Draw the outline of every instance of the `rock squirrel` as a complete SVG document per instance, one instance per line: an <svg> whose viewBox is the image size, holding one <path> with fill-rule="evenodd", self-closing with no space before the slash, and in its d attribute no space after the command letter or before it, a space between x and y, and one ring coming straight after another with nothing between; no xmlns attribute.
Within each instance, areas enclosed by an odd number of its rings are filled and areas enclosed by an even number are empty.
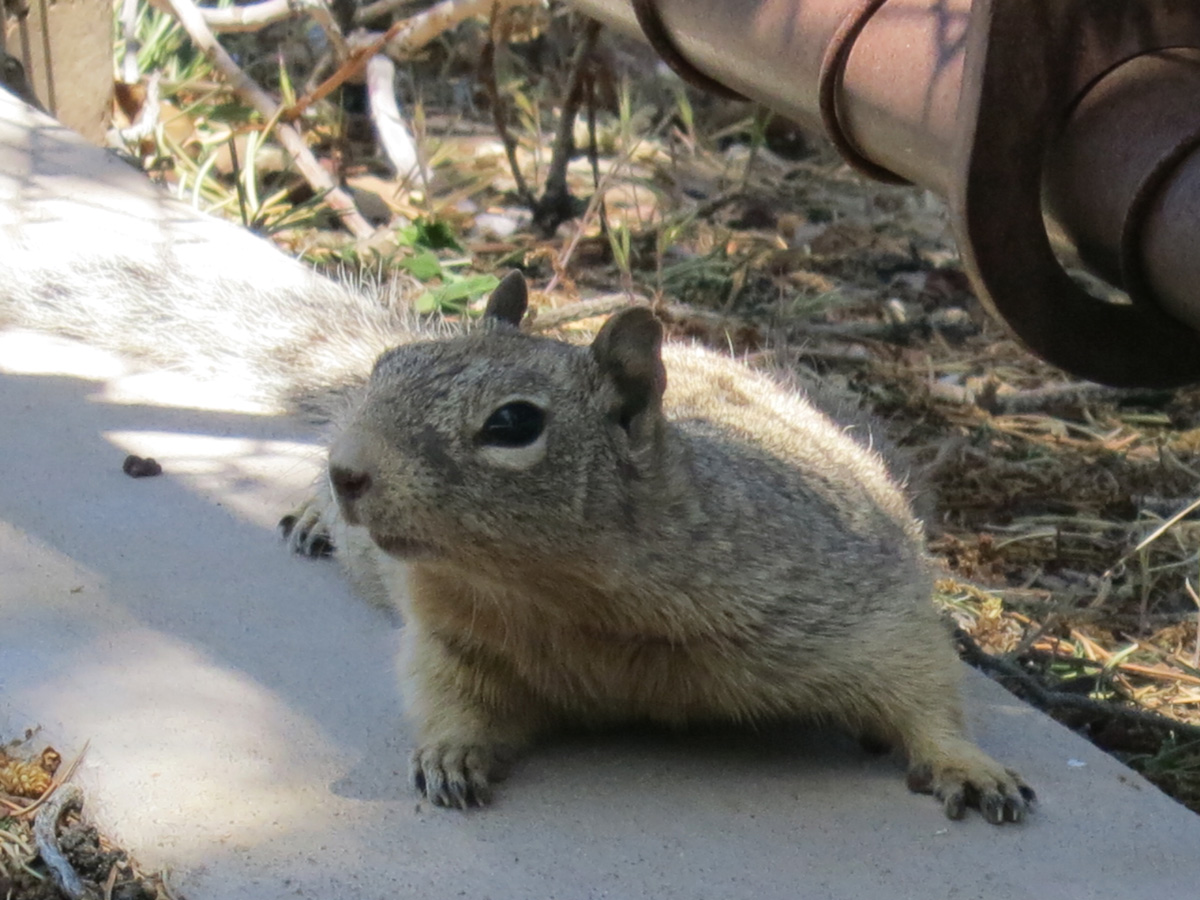
<svg viewBox="0 0 1200 900"><path fill-rule="evenodd" d="M735 361L696 347L663 342L661 326L647 308L615 314L586 348L524 333L526 282L513 273L491 295L481 327L458 336L407 343L384 352L330 447L327 480L308 504L283 522L295 550L336 545L348 573L369 596L398 607L405 621L403 648L406 700L419 737L411 769L414 787L436 804L462 808L486 804L501 761L557 727L639 721L681 726L695 722L747 723L800 718L834 723L869 741L900 745L909 757L909 787L937 795L951 819L974 805L992 823L1022 821L1035 798L1030 787L965 737L959 697L959 664L931 601L932 581L918 522L879 458L853 441L803 398Z"/></svg>

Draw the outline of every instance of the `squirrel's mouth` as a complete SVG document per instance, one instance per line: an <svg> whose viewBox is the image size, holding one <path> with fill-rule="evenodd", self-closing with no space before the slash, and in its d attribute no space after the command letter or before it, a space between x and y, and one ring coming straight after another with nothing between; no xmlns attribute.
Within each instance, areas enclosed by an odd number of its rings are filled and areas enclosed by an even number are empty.
<svg viewBox="0 0 1200 900"><path fill-rule="evenodd" d="M433 547L405 537L383 534L370 530L370 536L373 542L382 550L389 555L402 560L411 560L430 557L434 555Z"/></svg>

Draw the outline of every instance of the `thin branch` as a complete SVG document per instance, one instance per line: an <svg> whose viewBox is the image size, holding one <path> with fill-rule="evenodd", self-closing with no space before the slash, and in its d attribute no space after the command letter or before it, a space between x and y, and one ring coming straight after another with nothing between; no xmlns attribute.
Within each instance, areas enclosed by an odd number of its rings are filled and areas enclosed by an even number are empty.
<svg viewBox="0 0 1200 900"><path fill-rule="evenodd" d="M329 7L327 0L260 0L260 2L245 5L218 7L198 6L197 10L212 33L240 33L255 32L273 24L308 15L321 28L339 58L344 58L347 52L344 36ZM170 11L169 0L149 0L153 6ZM128 4L132 0L123 0Z"/></svg>
<svg viewBox="0 0 1200 900"><path fill-rule="evenodd" d="M1200 498L1198 498L1175 513L1163 522L1144 538L1131 550L1122 555L1117 561L1104 572L1104 577L1109 577L1124 564L1155 541L1176 524L1198 509L1200 509Z"/></svg>
<svg viewBox="0 0 1200 900"><path fill-rule="evenodd" d="M323 0L261 0L259 2L241 6L215 7L197 7L207 26L215 33L238 33L258 31L268 25L288 20L306 14L311 8L324 5Z"/></svg>
<svg viewBox="0 0 1200 900"><path fill-rule="evenodd" d="M964 630L956 629L955 636L962 648L963 659L977 668L1015 682L1033 703L1044 710L1069 709L1097 718L1107 717L1150 728L1173 731L1181 738L1189 741L1200 739L1200 726L1187 724L1148 710L1135 708L1124 704L1101 701L1070 692L1047 689L1035 678L1008 659L987 654Z"/></svg>
<svg viewBox="0 0 1200 900"><path fill-rule="evenodd" d="M234 178L234 185L239 207L240 218L243 226L249 227L250 220L246 195L246 180L243 176L241 166L238 159L237 142L237 135L231 131L227 140L227 145L230 153L231 167Z"/></svg>
<svg viewBox="0 0 1200 900"><path fill-rule="evenodd" d="M649 298L632 296L625 293L613 293L573 302L557 308L538 310L529 326L533 332L549 331L565 325L590 318L609 315L634 306L651 306Z"/></svg>
<svg viewBox="0 0 1200 900"><path fill-rule="evenodd" d="M575 149L573 134L575 120L584 95L583 86L601 28L600 23L593 19L586 19L572 61L566 90L544 191L534 210L533 222L535 227L547 237L553 234L560 224L573 216L575 211L566 178L568 166Z"/></svg>
<svg viewBox="0 0 1200 900"><path fill-rule="evenodd" d="M428 181L428 175L423 169L415 141L403 117L395 96L395 66L390 58L382 54L376 54L368 63L366 80L371 115L385 153L401 179L406 180L415 173Z"/></svg>
<svg viewBox="0 0 1200 900"><path fill-rule="evenodd" d="M362 72L368 61L379 53L393 36L405 27L406 23L401 21L394 24L384 33L373 38L367 43L354 49L340 66L314 90L297 100L294 104L283 111L283 118L290 121L295 120L309 107L323 99L339 87L346 81Z"/></svg>
<svg viewBox="0 0 1200 900"><path fill-rule="evenodd" d="M544 290L547 294L551 293L561 280L580 241L584 235L588 225L602 204L605 191L616 172L629 163L635 153L644 141L656 139L666 126L668 120L664 118L650 133L634 140L603 175L582 216L574 233L563 249L559 253L553 265L554 274Z"/></svg>
<svg viewBox="0 0 1200 900"><path fill-rule="evenodd" d="M384 33L371 38L369 42L354 49L345 63L314 91L286 110L284 118L292 121L307 108L325 97L348 79L361 73L370 58L383 51L395 60L406 60L443 33L451 29L467 18L485 14L494 8L501 9L539 4L543 0L444 0L423 13L395 23Z"/></svg>
<svg viewBox="0 0 1200 900"><path fill-rule="evenodd" d="M391 37L387 43L387 53L395 60L406 60L442 34L469 18L492 15L512 8L542 5L543 0L442 0L444 1L407 20L405 27Z"/></svg>
<svg viewBox="0 0 1200 900"><path fill-rule="evenodd" d="M479 75L489 99L495 129L502 142L516 186L517 195L522 204L532 209L535 203L535 199L520 169L516 154L517 141L509 131L506 118L506 106L499 90L496 72L496 56L495 31L494 27L489 30L489 37L484 47L479 69Z"/></svg>
<svg viewBox="0 0 1200 900"><path fill-rule="evenodd" d="M71 811L80 811L83 801L82 793L76 785L62 785L37 813L33 828L36 847L43 862L50 871L55 885L72 900L80 900L86 896L86 889L79 875L61 850L57 835L57 827L62 816Z"/></svg>
<svg viewBox="0 0 1200 900"><path fill-rule="evenodd" d="M141 46L136 33L136 24L138 8L137 0L123 0L120 15L120 20L124 42L124 53L121 66L121 79L124 84L135 84L139 81L140 75L137 58Z"/></svg>
<svg viewBox="0 0 1200 900"><path fill-rule="evenodd" d="M344 59L349 53L344 35L329 6L327 0L296 0L306 8L311 19L321 29L333 50L337 59Z"/></svg>
<svg viewBox="0 0 1200 900"><path fill-rule="evenodd" d="M306 16L312 19L322 30L339 58L344 58L347 52L346 42L342 30L330 9L328 0L262 0L256 3L218 7L206 6L197 6L197 11L213 34L244 33L256 32L270 25ZM150 5L165 12L174 12L169 0L149 0ZM131 0L122 0L127 5L137 5Z"/></svg>
<svg viewBox="0 0 1200 900"><path fill-rule="evenodd" d="M338 213L343 224L359 239L368 237L375 231L357 209L351 199L317 161L298 132L288 124L277 121L281 111L279 105L245 74L224 48L220 45L192 0L168 0L174 13L193 41L230 83L234 91L249 103L269 122L276 122L275 130L280 142L292 157L296 165L315 191L324 194L325 202Z"/></svg>
<svg viewBox="0 0 1200 900"><path fill-rule="evenodd" d="M127 128L118 130L117 134L120 140L127 146L133 146L138 144L144 139L150 136L158 128L160 111L160 88L161 76L159 72L155 72L148 80L145 99L136 120Z"/></svg>
<svg viewBox="0 0 1200 900"><path fill-rule="evenodd" d="M377 2L363 6L356 11L354 17L355 24L363 25L381 18L415 2L415 0L377 0Z"/></svg>
<svg viewBox="0 0 1200 900"><path fill-rule="evenodd" d="M599 154L596 126L596 79L593 75L586 80L586 101L588 140L588 158L591 166L593 179L593 190L598 189L600 181ZM607 213L602 201L600 216L602 234L607 235L608 228Z"/></svg>
<svg viewBox="0 0 1200 900"><path fill-rule="evenodd" d="M979 399L979 406L996 415L1007 414L1027 414L1043 411L1048 408L1066 405L1076 406L1100 403L1117 403L1133 397L1145 396L1148 391L1123 388L1114 388L1098 384L1081 382L1073 383L1047 384L1034 389L1016 391L1009 393L993 393Z"/></svg>

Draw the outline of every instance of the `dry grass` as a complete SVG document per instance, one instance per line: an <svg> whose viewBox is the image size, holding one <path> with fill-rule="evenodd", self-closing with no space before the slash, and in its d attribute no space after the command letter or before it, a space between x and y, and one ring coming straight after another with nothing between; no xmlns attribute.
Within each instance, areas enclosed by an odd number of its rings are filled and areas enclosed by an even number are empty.
<svg viewBox="0 0 1200 900"><path fill-rule="evenodd" d="M70 896L54 873L68 867L83 880L89 895L111 900L115 896L130 900L174 900L162 874L146 876L127 855L86 823L74 806L59 802L65 798L63 792L86 751L86 745L69 765L61 766L61 756L51 747L34 750L33 732L0 748L0 898L7 900L65 900ZM49 847L38 839L39 830L53 836Z"/></svg>

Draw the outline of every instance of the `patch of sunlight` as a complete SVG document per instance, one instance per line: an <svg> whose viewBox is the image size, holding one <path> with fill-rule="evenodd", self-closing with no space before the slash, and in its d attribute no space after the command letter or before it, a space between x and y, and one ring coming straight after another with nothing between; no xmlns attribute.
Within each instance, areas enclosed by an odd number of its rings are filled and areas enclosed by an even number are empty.
<svg viewBox="0 0 1200 900"><path fill-rule="evenodd" d="M129 375L130 365L118 356L70 339L17 329L0 331L0 372L21 375L61 375L96 381L103 381Z"/></svg>
<svg viewBox="0 0 1200 900"><path fill-rule="evenodd" d="M19 375L72 377L102 383L92 400L106 403L254 414L271 414L278 411L254 397L249 391L244 373L199 377L194 374L139 366L114 353L68 338L19 329L0 331L0 372Z"/></svg>
<svg viewBox="0 0 1200 900"><path fill-rule="evenodd" d="M305 490L315 481L322 466L322 452L311 443L239 437L219 437L171 432L139 431L105 432L105 438L128 453L156 459L163 467L164 474L183 483L188 490L228 509L241 518L273 529L281 514L297 501L297 492Z"/></svg>
<svg viewBox="0 0 1200 900"><path fill-rule="evenodd" d="M173 624L149 628L123 597L137 588L126 579L114 582L14 526L0 520L0 615L11 642L0 653L0 722L9 737L29 726L44 725L40 739L54 745L68 762L90 743L75 779L88 795L88 814L125 845L138 847L144 865L203 859L217 843L253 844L304 828L330 799L326 785L341 775L352 760L321 723L304 690L277 673L271 655L285 653L267 643L261 656L247 660L236 644L242 628L233 620L229 636L185 637L198 614L186 596L163 595L163 602L173 607ZM220 587L214 584L212 602L220 602Z"/></svg>

